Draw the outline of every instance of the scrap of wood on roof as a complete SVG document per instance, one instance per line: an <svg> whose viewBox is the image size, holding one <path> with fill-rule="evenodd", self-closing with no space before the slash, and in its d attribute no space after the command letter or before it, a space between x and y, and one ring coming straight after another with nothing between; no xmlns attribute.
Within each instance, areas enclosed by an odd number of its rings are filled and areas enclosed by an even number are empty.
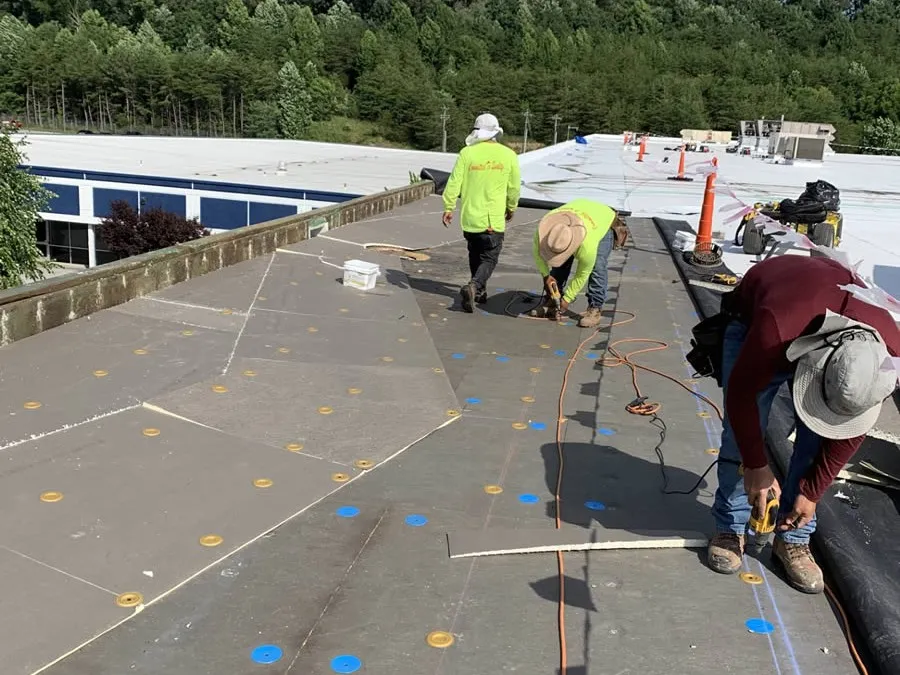
<svg viewBox="0 0 900 675"><path fill-rule="evenodd" d="M689 531L683 532L643 530L609 530L601 529L585 530L569 528L561 530L548 529L493 529L451 533L447 535L450 558L459 558L563 551L683 548L705 548L708 544L708 538L702 533Z"/></svg>

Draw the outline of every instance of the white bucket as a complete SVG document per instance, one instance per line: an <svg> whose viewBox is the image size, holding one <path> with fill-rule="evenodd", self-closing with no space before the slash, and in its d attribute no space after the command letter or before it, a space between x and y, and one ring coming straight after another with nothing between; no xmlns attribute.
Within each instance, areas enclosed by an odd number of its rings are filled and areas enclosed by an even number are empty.
<svg viewBox="0 0 900 675"><path fill-rule="evenodd" d="M349 260L344 263L343 267L344 271L343 282L344 286L350 286L362 290L369 290L375 287L376 277L381 274L379 265L359 260Z"/></svg>

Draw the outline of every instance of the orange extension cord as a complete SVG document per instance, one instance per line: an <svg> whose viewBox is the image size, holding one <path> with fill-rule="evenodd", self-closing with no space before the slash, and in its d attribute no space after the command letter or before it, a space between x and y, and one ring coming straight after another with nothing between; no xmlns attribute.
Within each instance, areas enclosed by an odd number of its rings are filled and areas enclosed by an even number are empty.
<svg viewBox="0 0 900 675"><path fill-rule="evenodd" d="M668 343L659 340L640 338L627 338L610 343L606 349L612 357L604 357L601 364L606 367L628 366L632 374L632 383L637 398L625 408L629 413L650 416L655 414L663 407L657 402L647 402L640 389L637 378L638 370L650 372L677 384L692 395L708 404L716 413L721 422L724 416L719 407L707 397L697 392L680 380L663 372L635 362L631 358L640 354L663 350L669 347ZM559 461L555 494L555 529L561 529L561 493L564 469L564 444L562 439L564 398L571 369L582 349L604 329L598 328L577 346L569 360L563 376L559 398L556 437L557 450ZM558 623L560 654L560 675L567 675L567 652L565 624L565 567L563 551L557 551L557 559L559 582ZM855 664L861 675L869 675L854 643L849 620L835 593L826 584L825 591L840 615L846 640ZM624 353L615 348L623 343L643 343L651 346ZM629 318L612 322L607 328L624 325L637 319L634 313L623 311L619 314L627 314Z"/></svg>

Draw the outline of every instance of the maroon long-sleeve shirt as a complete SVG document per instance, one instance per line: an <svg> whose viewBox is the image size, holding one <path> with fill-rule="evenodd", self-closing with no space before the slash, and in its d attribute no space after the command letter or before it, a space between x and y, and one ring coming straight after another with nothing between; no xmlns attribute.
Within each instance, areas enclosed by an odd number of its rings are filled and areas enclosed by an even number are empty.
<svg viewBox="0 0 900 675"><path fill-rule="evenodd" d="M777 373L788 371L793 367L786 359L786 350L794 339L811 331L827 309L871 326L879 331L891 356L900 356L900 331L889 313L855 298L850 293L840 290L838 286L858 282L854 274L836 262L826 258L785 255L756 263L743 278L734 293L734 307L748 327L747 336L730 376L725 404L728 417L745 467L753 469L767 466L764 432L760 425L757 398ZM820 454L800 484L800 492L809 499L817 502L842 468L858 449L866 436L842 440L823 439Z"/></svg>

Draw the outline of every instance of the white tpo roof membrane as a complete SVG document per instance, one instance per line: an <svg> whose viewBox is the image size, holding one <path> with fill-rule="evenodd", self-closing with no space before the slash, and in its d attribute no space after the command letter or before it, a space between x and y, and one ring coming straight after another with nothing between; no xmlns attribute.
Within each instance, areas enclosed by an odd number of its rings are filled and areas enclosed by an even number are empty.
<svg viewBox="0 0 900 675"><path fill-rule="evenodd" d="M659 217L684 220L697 230L705 185L705 171L714 155L718 162L713 230L724 235L716 241L724 247L724 263L737 274L744 274L755 259L730 244L739 223L740 207L760 201L799 197L808 182L823 178L841 191L841 208L844 218L842 239L838 250L845 252L853 264L860 262L859 271L888 293L900 298L900 157L836 154L827 156L822 163L777 164L760 158L724 153L724 146L711 146L712 153L686 153L686 174L694 178L693 183L666 180L677 172L680 153L663 149L680 145L680 139L652 139L648 144L648 153L641 164L636 161L637 149L624 146L622 136L591 135L584 146L570 141L526 154L522 158L523 196L563 202L580 197L598 200L641 217Z"/></svg>
<svg viewBox="0 0 900 675"><path fill-rule="evenodd" d="M82 170L201 180L357 194L369 194L409 184L410 172L417 176L423 167L451 171L455 154L288 140L131 136L73 135L28 133L24 150L30 165Z"/></svg>

